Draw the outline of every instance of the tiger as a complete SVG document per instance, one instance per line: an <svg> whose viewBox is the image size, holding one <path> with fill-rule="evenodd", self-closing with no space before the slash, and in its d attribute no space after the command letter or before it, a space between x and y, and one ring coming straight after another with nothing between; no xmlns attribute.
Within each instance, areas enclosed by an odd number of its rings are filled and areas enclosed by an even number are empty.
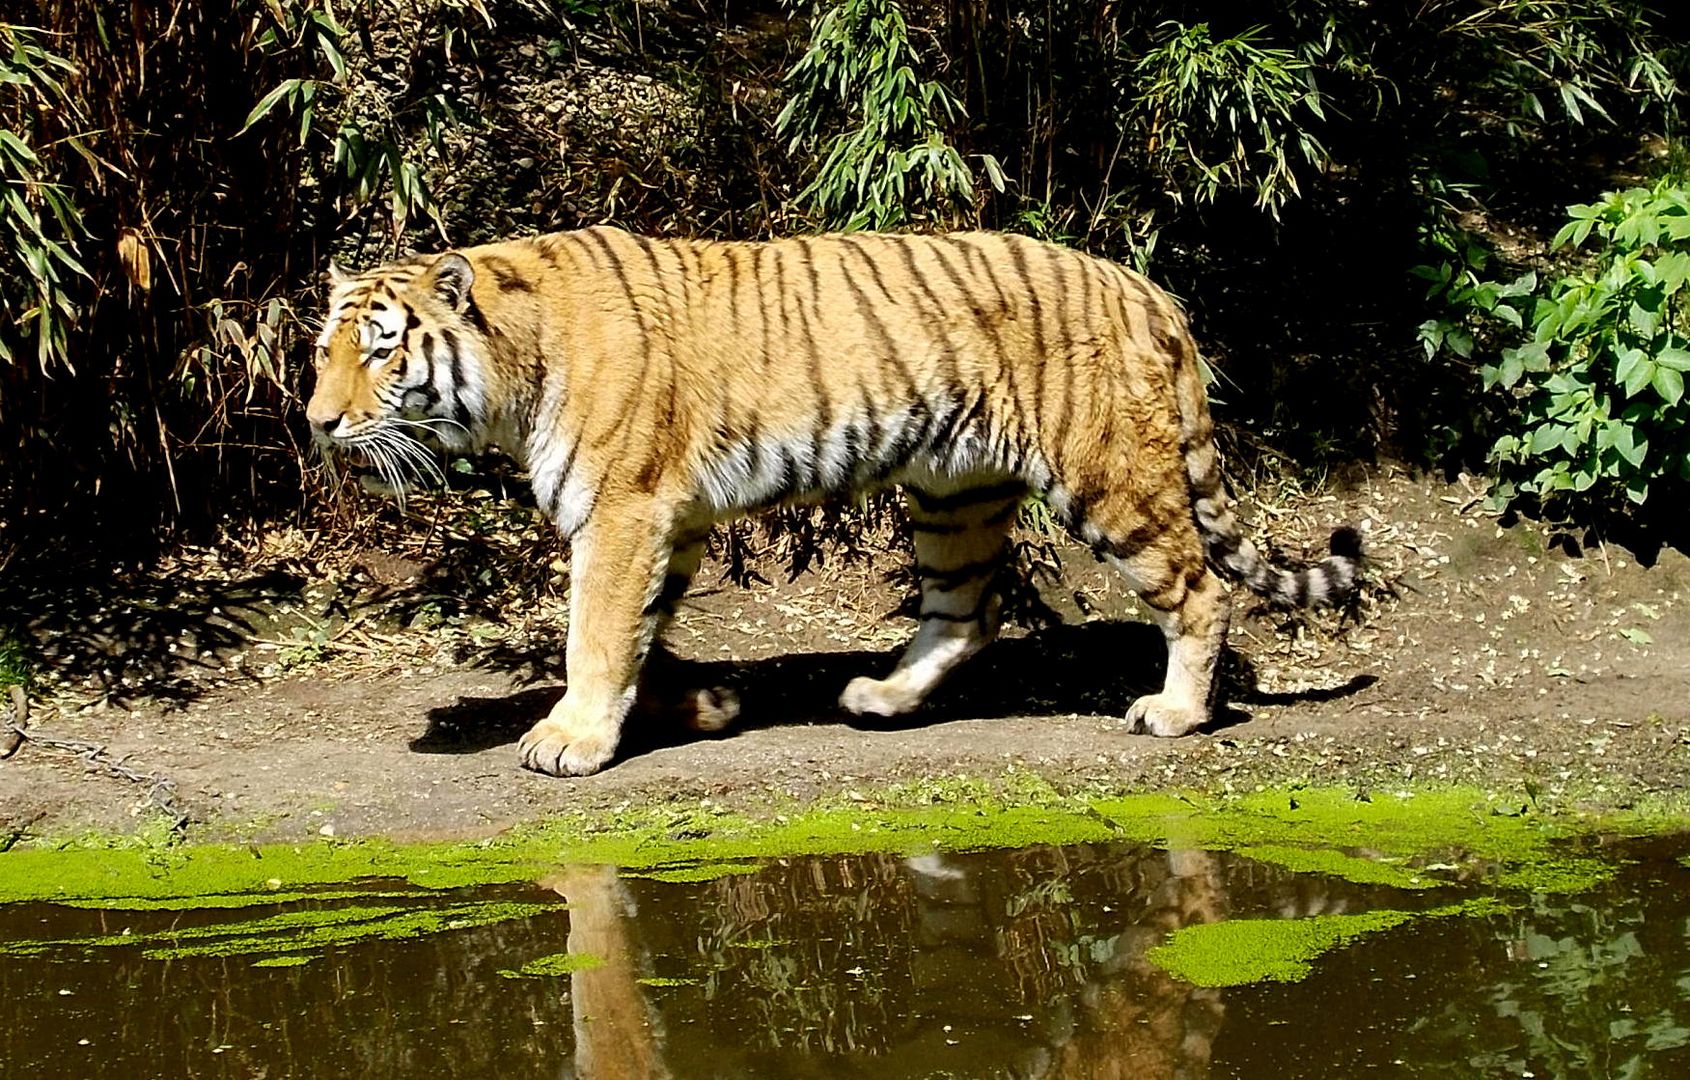
<svg viewBox="0 0 1690 1080"><path fill-rule="evenodd" d="M594 774L613 761L648 658L698 569L713 525L761 508L899 487L907 506L920 593L919 626L888 675L850 679L838 700L848 713L886 718L915 711L945 678L997 636L1003 600L995 584L1019 507L1031 497L1121 575L1158 621L1169 649L1162 689L1133 700L1123 719L1130 730L1180 737L1209 723L1231 602L1224 575L1286 608L1337 604L1354 593L1362 560L1360 532L1347 526L1331 533L1327 557L1295 567L1267 558L1244 536L1223 480L1198 350L1179 304L1144 276L1106 259L1021 235L997 233L806 235L767 241L657 239L600 225L407 258L354 275L333 265L306 420L327 451L371 463L398 486L437 454L503 450L527 470L536 502L571 550L564 695L518 742L520 765L556 777ZM696 727L719 727L733 719L738 701L702 690L694 698Z"/></svg>

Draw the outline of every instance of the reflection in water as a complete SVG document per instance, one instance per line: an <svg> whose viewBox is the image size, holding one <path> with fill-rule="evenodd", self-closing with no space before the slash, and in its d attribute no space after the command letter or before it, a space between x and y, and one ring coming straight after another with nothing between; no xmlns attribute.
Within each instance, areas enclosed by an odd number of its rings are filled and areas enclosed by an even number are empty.
<svg viewBox="0 0 1690 1080"><path fill-rule="evenodd" d="M1646 1075L1663 1052L1690 1047L1690 915L1672 919L1649 918L1641 907L1607 908L1584 903L1549 902L1541 897L1495 931L1496 942L1513 962L1507 976L1496 981L1483 996L1478 1016L1447 1007L1415 1025L1430 1039L1438 1040L1448 1051L1441 1075L1509 1075L1631 1077ZM1686 882L1681 874L1676 881L1657 882L1653 887L1684 890ZM1682 1071L1690 1062L1682 1053L1676 1058Z"/></svg>
<svg viewBox="0 0 1690 1080"><path fill-rule="evenodd" d="M496 973L512 959L563 951L569 920L560 906L544 915L401 941L378 941L303 952L317 958L295 967L253 967L271 956L240 955L156 960L143 955L141 946L58 947L37 956L0 955L0 1077L350 1077L419 1076L434 1070L439 1061L481 1061L487 1041L497 1039L504 1061L566 1061L570 1049L556 1038L555 1018L568 1008L550 984L502 979ZM149 912L87 911L29 903L0 908L0 945L35 939L141 936L175 930L188 932L276 915L277 905L241 911ZM287 905L286 910L319 910L351 904Z"/></svg>
<svg viewBox="0 0 1690 1080"><path fill-rule="evenodd" d="M541 884L563 897L570 907L569 952L587 962L569 974L575 1053L566 1074L596 1080L655 1080L671 1076L663 1062L660 1032L637 978L641 960L630 941L629 926L637 914L614 866L584 866L567 868Z"/></svg>
<svg viewBox="0 0 1690 1080"><path fill-rule="evenodd" d="M1296 916L1345 910L1362 895L1352 887L1292 875L1223 855L1098 845L977 855L867 856L842 860L799 860L704 885L692 920L641 920L647 951L673 972L701 976L697 992L665 994L669 1061L686 1061L688 1075L798 1076L818 1073L930 1076L937 1067L959 1076L1079 1078L1204 1076L1226 1012L1222 992L1191 987L1150 964L1143 954L1177 928L1239 914Z"/></svg>
<svg viewBox="0 0 1690 1080"><path fill-rule="evenodd" d="M828 1072L929 1075L936 1066L960 1075L1066 1078L1203 1077L1226 1012L1221 991L1191 987L1146 961L1145 952L1177 928L1228 917L1236 904L1252 915L1298 916L1346 910L1350 902L1321 879L1302 879L1213 853L1096 846L960 856L938 854L795 860L694 886L686 911L675 910L673 886L618 878L611 868L575 868L546 882L571 904L570 951L607 961L571 975L576 1075L611 1080L660 1075L810 1076L825 1064ZM671 972L654 987L647 972Z"/></svg>
<svg viewBox="0 0 1690 1080"><path fill-rule="evenodd" d="M789 859L701 883L620 876L613 867L569 867L537 886L418 898L416 893L264 906L247 912L93 912L38 905L5 908L0 925L0 1076L295 1076L536 1075L621 1080L653 1077L918 1077L1119 1078L1354 1075L1370 1069L1449 1075L1690 1076L1690 871L1658 851L1640 851L1613 886L1579 898L1527 898L1508 916L1413 923L1323 958L1305 983L1212 990L1192 987L1145 961L1145 953L1177 928L1229 918L1292 917L1447 904L1450 895L1408 894L1289 872L1230 855L1107 844L988 853ZM281 929L387 904L404 911L475 902L535 905L522 917L400 941L289 939ZM252 955L155 958L161 940L241 942L240 919L275 928L268 955L316 955L302 967L254 968ZM550 977L500 978L534 960L566 952L602 962Z"/></svg>

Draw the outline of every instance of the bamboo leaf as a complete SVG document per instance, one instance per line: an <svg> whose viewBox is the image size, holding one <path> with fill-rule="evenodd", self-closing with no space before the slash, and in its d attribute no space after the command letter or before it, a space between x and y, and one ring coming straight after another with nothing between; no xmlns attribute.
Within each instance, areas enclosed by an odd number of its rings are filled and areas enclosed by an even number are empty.
<svg viewBox="0 0 1690 1080"><path fill-rule="evenodd" d="M269 114L280 101L298 89L304 80L296 78L291 78L283 81L261 98L248 115L243 125L236 135L243 134L262 118Z"/></svg>

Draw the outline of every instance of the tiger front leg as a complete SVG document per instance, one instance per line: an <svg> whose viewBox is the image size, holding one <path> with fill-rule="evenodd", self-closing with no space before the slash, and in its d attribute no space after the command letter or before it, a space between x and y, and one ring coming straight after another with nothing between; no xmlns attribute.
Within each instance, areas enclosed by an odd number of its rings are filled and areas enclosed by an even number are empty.
<svg viewBox="0 0 1690 1080"><path fill-rule="evenodd" d="M616 753L623 725L637 692L640 670L654 636L659 614L658 602L669 552L650 505L617 505L602 501L573 541L570 610L566 655L567 691L548 716L524 735L518 746L522 766L554 776L579 776L593 774L607 765Z"/></svg>

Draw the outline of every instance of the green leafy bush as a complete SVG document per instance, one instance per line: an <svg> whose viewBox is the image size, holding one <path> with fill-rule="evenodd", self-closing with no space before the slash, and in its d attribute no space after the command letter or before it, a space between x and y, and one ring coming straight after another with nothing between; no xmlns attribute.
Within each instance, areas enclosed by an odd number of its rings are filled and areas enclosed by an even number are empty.
<svg viewBox="0 0 1690 1080"><path fill-rule="evenodd" d="M771 236L810 226L976 225L1025 231L1145 267L1184 299L1230 386L1224 414L1246 443L1306 460L1379 449L1410 459L1465 463L1493 441L1504 396L1474 394L1477 317L1430 341L1431 355L1403 349L1429 310L1511 308L1531 327L1535 301L1484 288L1487 241L1595 189L1592 171L1630 166L1674 130L1689 53L1683 13L1659 0L1449 0L1427 5L1277 0L1248 5L1009 0L994 5L877 0L788 0L790 21L767 5L654 4L622 0L241 0L224 6L18 0L0 16L0 282L0 555L56 562L65 543L124 549L318 507L298 399L321 299L316 279L331 253L362 266L398 251L604 222L662 235ZM1428 303L1406 276L1417 260L1449 286ZM1665 444L1652 435L1642 462L1653 469Z"/></svg>
<svg viewBox="0 0 1690 1080"><path fill-rule="evenodd" d="M1520 429L1497 439L1491 454L1502 479L1496 494L1505 502L1523 493L1553 505L1571 499L1594 506L1620 497L1640 505L1662 487L1690 480L1690 405L1685 402L1685 373L1690 370L1690 318L1684 288L1690 280L1690 188L1669 181L1609 194L1594 204L1569 207L1570 219L1555 238L1555 247L1590 248L1590 262L1576 271L1541 285L1532 273L1505 287L1485 282L1473 290L1472 305L1527 335L1523 342L1501 349L1496 363L1482 367L1485 386L1514 394L1520 409Z"/></svg>
<svg viewBox="0 0 1690 1080"><path fill-rule="evenodd" d="M0 199L0 271L0 309L5 311L7 325L0 329L0 364L14 361L17 347L33 337L37 363L42 373L69 364L68 334L79 310L70 284L89 275L75 255L77 240L85 232L79 209L52 165L37 152L41 141L55 137L41 118L54 112L74 116L74 106L65 91L64 80L75 73L75 64L46 47L51 37L31 28L0 23L0 157L0 180L5 194ZM85 152L73 136L64 140L79 152ZM0 409L5 408L4 394L0 392Z"/></svg>
<svg viewBox="0 0 1690 1080"><path fill-rule="evenodd" d="M445 151L444 128L457 116L444 93L399 94L379 89L369 80L353 78L347 60L349 28L338 22L330 9L278 3L271 8L273 22L255 39L259 53L289 70L306 70L326 63L330 78L291 77L283 79L253 105L241 129L241 135L275 111L293 118L297 126L299 147L313 149L312 136L322 111L334 121L330 170L346 212L354 214L386 192L389 196L391 238L397 242L413 218L426 214L445 237L445 226L436 201L410 144L421 142L438 155ZM419 37L436 37L443 51L449 51L457 26L449 21L418 26ZM412 134L420 126L422 137Z"/></svg>
<svg viewBox="0 0 1690 1080"><path fill-rule="evenodd" d="M12 631L0 626L0 689L16 685L27 686L30 680L32 666L21 637Z"/></svg>
<svg viewBox="0 0 1690 1080"><path fill-rule="evenodd" d="M1257 206L1277 216L1281 207L1299 192L1296 164L1317 168L1326 165L1326 153L1311 128L1325 119L1312 65L1292 50L1263 43L1267 28L1259 26L1217 40L1206 22L1188 26L1171 20L1160 28L1157 44L1140 58L1133 71L1143 89L1136 104L1141 124L1147 129L1146 146L1151 166L1176 204L1188 195L1197 202L1214 202L1221 193L1233 190L1252 190Z"/></svg>
<svg viewBox="0 0 1690 1080"><path fill-rule="evenodd" d="M946 134L964 113L958 98L942 81L917 75L922 59L912 42L902 6L895 0L841 0L819 12L808 47L786 76L792 93L776 121L777 134L789 138L788 153L809 149L821 160L813 179L799 195L830 227L884 229L925 217L952 225L972 207L975 174ZM983 156L983 167L994 186L1001 191L1005 181L994 157Z"/></svg>

